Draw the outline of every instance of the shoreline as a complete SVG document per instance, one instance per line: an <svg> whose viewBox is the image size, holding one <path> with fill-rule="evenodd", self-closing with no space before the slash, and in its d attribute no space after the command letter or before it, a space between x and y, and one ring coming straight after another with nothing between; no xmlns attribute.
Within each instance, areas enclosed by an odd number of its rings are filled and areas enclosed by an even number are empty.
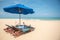
<svg viewBox="0 0 60 40"><path fill-rule="evenodd" d="M33 18L29 17L24 18L22 17L21 19L29 19L40 20L60 20L60 17L31 17ZM20 18L5 18L1 17L0 19L18 19Z"/></svg>
<svg viewBox="0 0 60 40"><path fill-rule="evenodd" d="M38 20L49 21L60 21L60 19L21 19L22 20ZM0 20L2 19L4 18L0 18ZM15 19L15 20L19 20L19 19ZM9 18L7 19L6 17L7 20L11 18ZM11 20L13 20L12 18Z"/></svg>

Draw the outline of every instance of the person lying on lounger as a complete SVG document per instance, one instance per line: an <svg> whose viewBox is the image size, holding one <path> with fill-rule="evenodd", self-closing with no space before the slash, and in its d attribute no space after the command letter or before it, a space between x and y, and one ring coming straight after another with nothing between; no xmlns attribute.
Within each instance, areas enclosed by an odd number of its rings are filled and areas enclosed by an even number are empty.
<svg viewBox="0 0 60 40"><path fill-rule="evenodd" d="M28 26L26 25L25 24L23 21L23 25L15 25L17 26L15 27L20 29L24 32L26 32L30 30L31 29L31 25Z"/></svg>

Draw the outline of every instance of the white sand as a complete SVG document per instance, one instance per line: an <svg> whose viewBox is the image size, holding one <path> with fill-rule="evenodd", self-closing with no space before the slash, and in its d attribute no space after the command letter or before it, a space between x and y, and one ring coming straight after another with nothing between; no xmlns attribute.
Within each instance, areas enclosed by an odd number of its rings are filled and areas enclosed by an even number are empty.
<svg viewBox="0 0 60 40"><path fill-rule="evenodd" d="M6 28L5 24L12 25L18 24L18 19L0 19L0 40L59 40L60 33L59 35L60 29L60 20L32 20L34 19L30 20L26 20L28 19L24 20L24 18L21 23L21 25L23 21L24 22L28 25L32 24L30 25L35 28L35 30L31 32L24 35L18 36L20 37L15 38L11 35L10 34L5 32L3 29Z"/></svg>

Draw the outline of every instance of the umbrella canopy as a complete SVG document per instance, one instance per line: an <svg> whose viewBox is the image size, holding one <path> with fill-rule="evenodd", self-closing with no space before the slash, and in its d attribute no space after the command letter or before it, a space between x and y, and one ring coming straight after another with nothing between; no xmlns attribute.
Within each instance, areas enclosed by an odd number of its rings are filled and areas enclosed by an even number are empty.
<svg viewBox="0 0 60 40"><path fill-rule="evenodd" d="M17 5L13 5L3 8L4 11L7 12L15 14L30 14L34 13L33 9L32 9L21 4L15 4Z"/></svg>

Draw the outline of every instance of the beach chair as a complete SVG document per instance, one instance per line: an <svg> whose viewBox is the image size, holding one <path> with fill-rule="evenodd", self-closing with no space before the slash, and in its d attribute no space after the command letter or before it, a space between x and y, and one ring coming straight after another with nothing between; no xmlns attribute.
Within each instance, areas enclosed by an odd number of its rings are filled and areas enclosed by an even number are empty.
<svg viewBox="0 0 60 40"><path fill-rule="evenodd" d="M14 25L11 26L6 24L7 28L4 29L4 31L11 34L15 37L17 37L23 34L33 31L35 29L32 27L30 26L32 25L28 26L24 24L25 25L20 25L12 26Z"/></svg>

